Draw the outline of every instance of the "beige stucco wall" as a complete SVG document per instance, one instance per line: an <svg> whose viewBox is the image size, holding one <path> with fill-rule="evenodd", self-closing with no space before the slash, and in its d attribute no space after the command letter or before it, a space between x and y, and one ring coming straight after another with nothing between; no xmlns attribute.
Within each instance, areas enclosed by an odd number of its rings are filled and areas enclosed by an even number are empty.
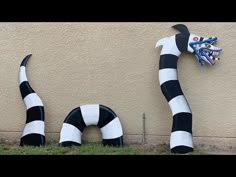
<svg viewBox="0 0 236 177"><path fill-rule="evenodd" d="M27 65L27 74L29 82L33 88L41 98L45 106L46 138L58 141L61 127L66 115L74 108L82 104L99 103L111 107L118 115L123 126L125 143L142 143L142 113L146 113L146 139L148 144L168 143L172 122L171 111L159 87L158 71L160 48L156 49L155 44L159 39L176 34L178 32L170 27L176 23L117 23L0 23L0 56L1 60L0 79L0 140L5 141L19 141L25 122L25 108L21 98L18 83L18 76L19 66L23 58L30 53L34 54ZM193 133L195 146L209 146L213 145L221 147L236 148L236 74L235 70L236 66L236 23L185 23L191 32L205 37L218 36L217 46L221 47L225 50L220 55L221 60L214 66L200 67L195 57L191 54L183 54L178 62L179 81L192 110L193 116ZM83 139L90 141L100 141L101 136L98 127L87 127L84 132Z"/></svg>

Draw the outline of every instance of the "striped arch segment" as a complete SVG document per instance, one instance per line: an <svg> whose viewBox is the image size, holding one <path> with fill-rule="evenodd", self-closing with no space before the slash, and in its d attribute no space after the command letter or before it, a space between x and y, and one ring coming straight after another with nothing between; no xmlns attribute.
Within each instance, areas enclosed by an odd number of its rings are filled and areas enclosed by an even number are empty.
<svg viewBox="0 0 236 177"><path fill-rule="evenodd" d="M95 104L91 104L87 105L83 105L79 107L74 109L68 114L63 123L60 135L59 145L64 146L81 145L82 143L81 137L82 135L83 130L88 126L92 125L96 125L100 130L102 135L102 141L103 145L122 146L123 146L123 132L121 124L119 119L115 113L110 108L103 105Z"/></svg>
<svg viewBox="0 0 236 177"><path fill-rule="evenodd" d="M38 146L45 145L45 135L44 131L45 127L44 120L44 106L40 98L31 87L28 81L26 74L26 65L29 59L32 55L30 54L25 57L21 63L19 73L19 85L21 96L25 105L26 111L26 120L25 125L20 141L20 146L26 146L24 145L34 146Z"/></svg>
<svg viewBox="0 0 236 177"><path fill-rule="evenodd" d="M178 78L177 67L177 63L180 52L177 52L176 47L173 53L163 52L160 57L159 68L159 81L162 92L168 102L169 105L172 112L173 119L172 130L170 138L170 144L171 152L178 153L185 153L193 151L192 132L192 115L191 110L187 101L182 91ZM171 51L171 49L165 49L165 51ZM167 44L164 48L168 48ZM175 44L171 46L177 46Z"/></svg>

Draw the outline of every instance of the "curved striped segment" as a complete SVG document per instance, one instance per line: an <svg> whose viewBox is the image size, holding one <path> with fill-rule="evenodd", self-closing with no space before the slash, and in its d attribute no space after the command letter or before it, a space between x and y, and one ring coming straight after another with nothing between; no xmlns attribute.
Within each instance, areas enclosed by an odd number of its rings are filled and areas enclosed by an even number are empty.
<svg viewBox="0 0 236 177"><path fill-rule="evenodd" d="M26 65L28 61L32 55L30 54L25 57L21 63L19 73L19 85L21 96L25 105L26 111L26 122L21 138L20 142L20 146L28 145L33 146L38 146L45 145L45 135L44 128L45 130L44 117L44 106L40 98L31 87L28 81L26 74Z"/></svg>
<svg viewBox="0 0 236 177"><path fill-rule="evenodd" d="M169 105L172 112L173 120L170 143L171 152L178 153L185 153L193 151L192 132L192 115L191 110L187 101L182 91L180 84L178 80L177 67L178 58L182 51L186 51L184 50L188 47L182 45L187 43L187 38L180 37L179 35L174 35L174 36L167 38L157 44L163 45L160 57L159 68L159 81L162 92L168 102ZM183 42L179 42L179 40L186 40Z"/></svg>
<svg viewBox="0 0 236 177"><path fill-rule="evenodd" d="M96 104L92 104L88 105L83 105L77 108L76 108L69 113L65 119L60 133L60 138L59 143L62 147L63 146L82 145L81 139L82 133L84 129L88 126L92 125L96 125L100 129L102 136L102 141L103 145L122 146L123 146L123 132L121 124L119 119L117 116L110 108L103 105Z"/></svg>

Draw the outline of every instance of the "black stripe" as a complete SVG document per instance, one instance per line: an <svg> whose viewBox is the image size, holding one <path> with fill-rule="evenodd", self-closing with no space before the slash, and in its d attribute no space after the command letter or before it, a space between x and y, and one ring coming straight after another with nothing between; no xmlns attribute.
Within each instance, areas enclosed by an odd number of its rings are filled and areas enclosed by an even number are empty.
<svg viewBox="0 0 236 177"><path fill-rule="evenodd" d="M27 63L29 59L32 55L33 54L30 54L26 56L21 63L20 67L21 66L26 66Z"/></svg>
<svg viewBox="0 0 236 177"><path fill-rule="evenodd" d="M104 146L108 145L109 146L115 146L120 147L118 146L123 146L123 136L120 137L112 139L103 139L102 141Z"/></svg>
<svg viewBox="0 0 236 177"><path fill-rule="evenodd" d="M27 110L27 115L26 124L33 121L39 120L44 121L44 107L42 106L34 106L36 107L31 107L31 108Z"/></svg>
<svg viewBox="0 0 236 177"><path fill-rule="evenodd" d="M25 146L23 145L32 146L38 146L45 145L45 137L44 135L32 133L33 134L29 134L22 137L20 141L20 146Z"/></svg>
<svg viewBox="0 0 236 177"><path fill-rule="evenodd" d="M188 48L188 44L189 36L191 35L187 34L188 35L184 34L185 35L181 34L177 34L175 40L176 38L176 43L177 47L180 52L187 52Z"/></svg>
<svg viewBox="0 0 236 177"><path fill-rule="evenodd" d="M183 24L177 24L173 26L172 27L178 30L178 32L179 30L181 34L185 35L189 35L190 33L187 27L188 26L186 26Z"/></svg>
<svg viewBox="0 0 236 177"><path fill-rule="evenodd" d="M65 147L76 146L80 146L81 144L76 142L70 141L67 141L59 143L59 146Z"/></svg>
<svg viewBox="0 0 236 177"><path fill-rule="evenodd" d="M173 153L177 153L184 154L189 152L193 152L193 148L191 147L180 145L182 146L177 146L171 149L172 154Z"/></svg>
<svg viewBox="0 0 236 177"><path fill-rule="evenodd" d="M199 41L203 41L204 38L202 37L201 36Z"/></svg>
<svg viewBox="0 0 236 177"><path fill-rule="evenodd" d="M86 126L86 125L83 119L80 107L74 109L68 114L69 115L65 118L64 123L66 123L70 124L76 127L82 132L83 132L83 131Z"/></svg>
<svg viewBox="0 0 236 177"><path fill-rule="evenodd" d="M104 105L101 105L100 103L99 107L105 109L107 109L110 113L111 111L111 115L112 113L114 117L117 117L116 113L110 108Z"/></svg>
<svg viewBox="0 0 236 177"><path fill-rule="evenodd" d="M170 68L177 69L177 65L178 57L174 55L170 54L163 54L165 55L161 55L160 58L159 65L159 69L160 69Z"/></svg>
<svg viewBox="0 0 236 177"><path fill-rule="evenodd" d="M106 125L110 122L116 117L117 117L115 113L109 108L105 106L101 105L99 105L99 120L97 126L100 128L104 127Z"/></svg>
<svg viewBox="0 0 236 177"><path fill-rule="evenodd" d="M20 86L20 90L22 98L23 100L28 94L35 93L35 92L31 87L28 81L25 81L21 83Z"/></svg>
<svg viewBox="0 0 236 177"><path fill-rule="evenodd" d="M162 93L163 93L168 102L175 97L181 95L183 95L183 93L180 85L178 80L169 80L171 81L164 82L161 86Z"/></svg>
<svg viewBox="0 0 236 177"><path fill-rule="evenodd" d="M185 131L191 133L192 133L192 113L177 113L179 114L175 114L173 117L172 132L179 131Z"/></svg>

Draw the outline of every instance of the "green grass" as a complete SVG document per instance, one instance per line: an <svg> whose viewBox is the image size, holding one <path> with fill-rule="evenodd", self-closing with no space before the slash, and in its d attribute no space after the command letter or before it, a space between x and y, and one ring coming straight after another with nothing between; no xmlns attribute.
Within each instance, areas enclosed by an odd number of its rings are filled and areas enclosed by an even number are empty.
<svg viewBox="0 0 236 177"><path fill-rule="evenodd" d="M120 147L113 147L105 146L105 148L102 144L98 143L90 143L86 142L81 145L82 146L64 147L60 147L55 143L51 142L44 146L40 147L36 147L30 146L20 147L17 145L0 145L0 155L171 155L169 148L167 145L152 146L153 147L141 145L135 145ZM205 152L196 150L192 153L189 153L189 155L199 155L206 154Z"/></svg>

